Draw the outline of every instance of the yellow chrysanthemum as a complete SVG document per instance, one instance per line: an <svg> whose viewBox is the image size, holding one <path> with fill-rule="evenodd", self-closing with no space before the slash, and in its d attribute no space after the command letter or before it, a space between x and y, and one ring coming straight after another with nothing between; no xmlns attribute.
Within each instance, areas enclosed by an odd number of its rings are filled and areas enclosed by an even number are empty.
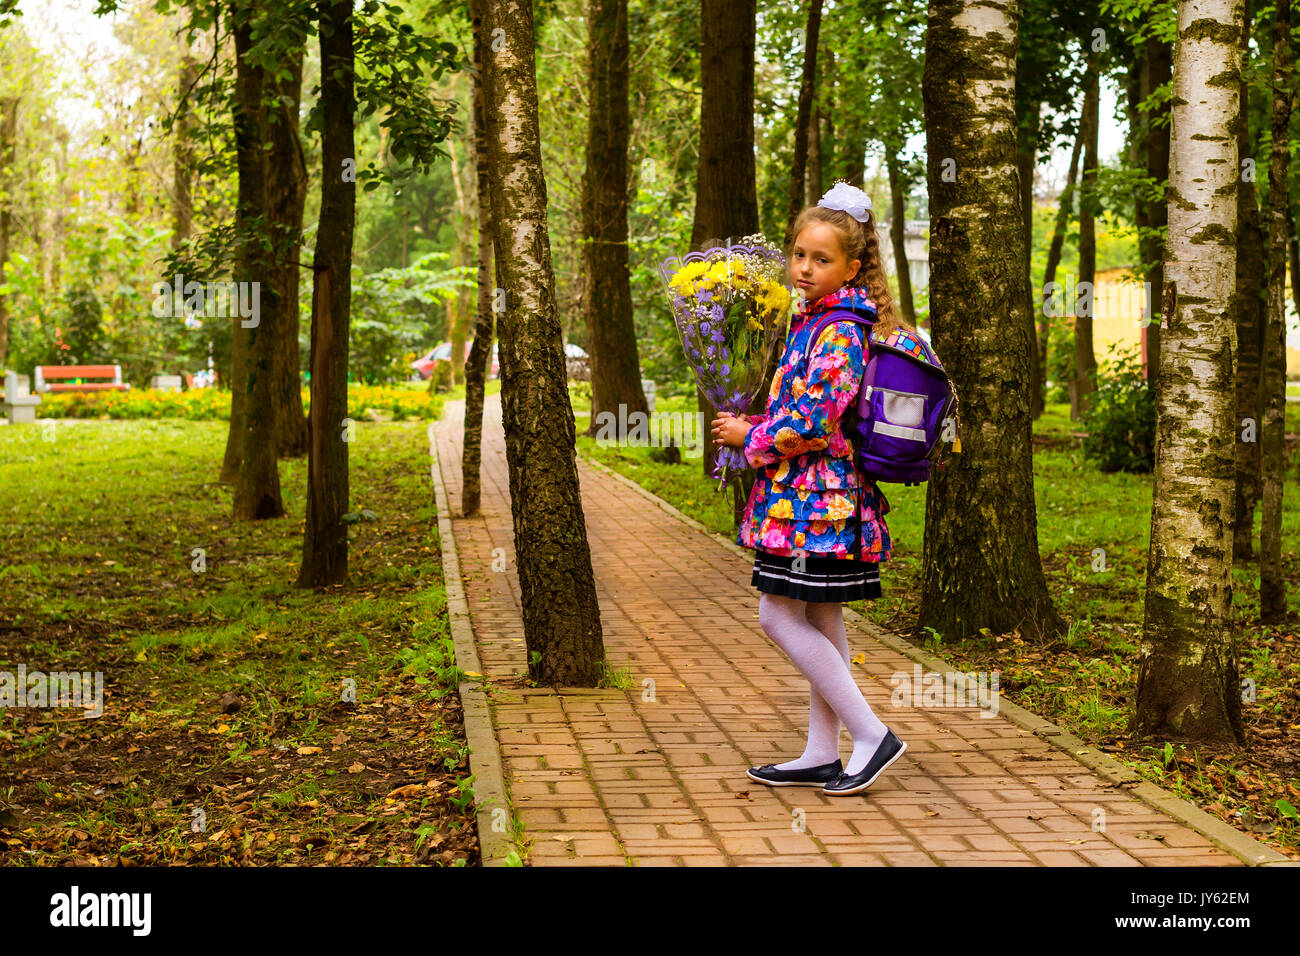
<svg viewBox="0 0 1300 956"><path fill-rule="evenodd" d="M784 498L777 501L768 511L768 517L772 518L789 519L793 519L793 509L790 501Z"/></svg>

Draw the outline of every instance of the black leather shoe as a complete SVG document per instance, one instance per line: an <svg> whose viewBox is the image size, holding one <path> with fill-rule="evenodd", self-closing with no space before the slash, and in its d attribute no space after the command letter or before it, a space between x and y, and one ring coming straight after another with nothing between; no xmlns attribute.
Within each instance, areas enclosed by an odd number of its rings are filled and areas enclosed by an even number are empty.
<svg viewBox="0 0 1300 956"><path fill-rule="evenodd" d="M772 764L748 768L747 773L748 777L758 782L772 786L813 786L820 787L842 775L842 762L838 759L832 763L796 770L779 770Z"/></svg>
<svg viewBox="0 0 1300 956"><path fill-rule="evenodd" d="M842 772L823 787L825 793L838 796L854 794L865 790L894 762L907 750L907 744L900 739L889 729L881 744L862 770L852 775Z"/></svg>

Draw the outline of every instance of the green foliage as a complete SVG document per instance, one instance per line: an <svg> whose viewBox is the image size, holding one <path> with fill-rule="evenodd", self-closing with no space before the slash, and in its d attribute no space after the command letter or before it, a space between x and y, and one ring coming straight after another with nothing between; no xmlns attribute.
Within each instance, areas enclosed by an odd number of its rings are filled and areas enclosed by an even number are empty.
<svg viewBox="0 0 1300 956"><path fill-rule="evenodd" d="M429 253L407 268L392 268L353 278L349 365L351 373L360 381L371 384L405 380L411 373L410 362L444 337L447 329L446 302L455 297L458 289L474 286L474 270L467 267L435 268L435 262L447 259L447 253Z"/></svg>
<svg viewBox="0 0 1300 956"><path fill-rule="evenodd" d="M1069 403L1068 385L1075 375L1074 337L1074 315L1049 316L1049 338L1046 381L1051 383L1046 390L1046 403Z"/></svg>
<svg viewBox="0 0 1300 956"><path fill-rule="evenodd" d="M64 293L56 344L61 353L55 364L94 364L104 362L107 358L104 347L103 308L97 294L85 284L79 284Z"/></svg>
<svg viewBox="0 0 1300 956"><path fill-rule="evenodd" d="M1097 390L1092 394L1084 424L1087 432L1082 449L1085 457L1097 463L1103 472L1150 472L1154 466L1155 432L1155 398L1142 372L1139 349L1133 346L1126 348L1111 346L1109 369L1099 377Z"/></svg>

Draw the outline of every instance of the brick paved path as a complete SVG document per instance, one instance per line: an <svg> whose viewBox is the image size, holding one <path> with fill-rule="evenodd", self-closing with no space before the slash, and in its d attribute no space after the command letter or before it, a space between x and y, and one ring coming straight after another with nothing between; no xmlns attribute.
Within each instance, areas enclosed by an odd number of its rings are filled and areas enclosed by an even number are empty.
<svg viewBox="0 0 1300 956"><path fill-rule="evenodd" d="M768 788L745 777L747 766L792 759L802 752L807 727L808 683L759 627L750 563L600 471L580 463L580 479L608 659L616 668L630 666L635 685L627 690L496 687L488 693L507 786L532 843L529 858L534 865L813 864L922 865L1241 865L1241 860L1100 777L1068 755L1001 716L984 717L974 708L892 707L890 675L913 672L913 662L850 626L851 656L867 655L853 670L871 706L910 748L863 796L831 797L814 788ZM489 396L485 416L482 515L452 522L481 665L487 677L510 680L526 670L499 396ZM460 515L462 402L450 402L437 429L438 456L453 515ZM1092 831L1097 809L1105 813L1105 833ZM852 751L846 730L841 739L842 760Z"/></svg>

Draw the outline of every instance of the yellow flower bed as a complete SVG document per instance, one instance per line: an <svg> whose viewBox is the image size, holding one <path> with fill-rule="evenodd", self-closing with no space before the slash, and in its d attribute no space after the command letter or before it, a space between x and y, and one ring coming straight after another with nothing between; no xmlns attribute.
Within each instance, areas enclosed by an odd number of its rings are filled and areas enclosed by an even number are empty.
<svg viewBox="0 0 1300 956"><path fill-rule="evenodd" d="M229 420L232 393L222 389L205 388L185 391L151 390L45 393L36 411L39 417L58 418L106 418L113 419L178 418L192 420ZM348 384L348 415L358 420L365 420L370 410L380 413L380 417L391 415L393 420L431 420L439 417L444 399L442 395L429 396L423 387L412 389L399 386L377 386ZM310 391L304 387L302 394L304 410L310 407Z"/></svg>

